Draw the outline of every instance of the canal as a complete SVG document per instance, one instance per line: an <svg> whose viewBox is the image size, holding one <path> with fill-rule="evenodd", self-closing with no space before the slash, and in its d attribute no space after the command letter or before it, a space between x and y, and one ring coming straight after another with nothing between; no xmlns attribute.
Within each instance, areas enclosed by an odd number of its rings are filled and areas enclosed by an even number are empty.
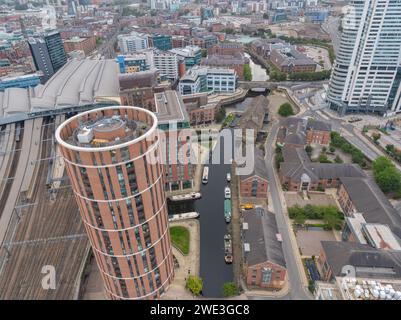
<svg viewBox="0 0 401 320"><path fill-rule="evenodd" d="M233 270L232 265L226 264L224 260L224 236L228 231L228 225L224 219L224 188L229 184L226 180L226 175L230 170L231 166L229 163L224 164L222 159L221 164L209 164L209 179L207 184L202 184L201 188L202 198L195 202L195 206L200 215L200 237L201 241L200 248L200 275L203 280L203 296L208 297L222 297L222 289L225 282L233 281ZM223 154L224 144L222 140L217 142L213 152L220 150L220 158L224 159Z"/></svg>
<svg viewBox="0 0 401 320"><path fill-rule="evenodd" d="M248 53L244 53L245 57L249 59L249 65L251 70L252 76L252 80L255 81L265 81L269 80L269 76L268 76L265 68L258 64L253 61L251 57Z"/></svg>

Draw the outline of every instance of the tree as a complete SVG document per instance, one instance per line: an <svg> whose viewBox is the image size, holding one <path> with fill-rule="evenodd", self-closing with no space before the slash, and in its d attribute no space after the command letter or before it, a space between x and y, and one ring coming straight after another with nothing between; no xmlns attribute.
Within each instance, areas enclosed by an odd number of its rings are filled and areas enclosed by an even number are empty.
<svg viewBox="0 0 401 320"><path fill-rule="evenodd" d="M334 160L335 163L343 163L343 160L337 155Z"/></svg>
<svg viewBox="0 0 401 320"><path fill-rule="evenodd" d="M288 103L283 103L279 108L278 112L280 116L287 117L295 114L292 107L290 103L286 102Z"/></svg>
<svg viewBox="0 0 401 320"><path fill-rule="evenodd" d="M308 144L305 148L305 150L309 157L310 157L313 151L313 147L309 145Z"/></svg>
<svg viewBox="0 0 401 320"><path fill-rule="evenodd" d="M238 295L238 289L235 283L233 282L225 282L223 286L223 296L226 297L230 297Z"/></svg>
<svg viewBox="0 0 401 320"><path fill-rule="evenodd" d="M196 296L198 296L201 294L203 286L203 280L199 277L191 275L192 276L189 276L186 282L186 287L190 292Z"/></svg>
<svg viewBox="0 0 401 320"><path fill-rule="evenodd" d="M226 117L226 113L225 108L221 107L220 110L217 111L216 117L216 121L217 123L221 123L224 119Z"/></svg>
<svg viewBox="0 0 401 320"><path fill-rule="evenodd" d="M325 153L321 153L319 156L319 162L322 163L331 163L331 161L330 161Z"/></svg>
<svg viewBox="0 0 401 320"><path fill-rule="evenodd" d="M384 156L379 156L373 163L373 169L374 173L378 173L389 167L394 166L390 159Z"/></svg>
<svg viewBox="0 0 401 320"><path fill-rule="evenodd" d="M287 74L277 70L272 70L269 75L270 75L270 79L273 81L286 81L287 79Z"/></svg>
<svg viewBox="0 0 401 320"><path fill-rule="evenodd" d="M306 219L306 218L305 214L302 213L297 215L294 218L294 220L295 224L299 225L303 225L305 223Z"/></svg>
<svg viewBox="0 0 401 320"><path fill-rule="evenodd" d="M201 53L203 58L206 58L207 56L207 49L201 49Z"/></svg>
<svg viewBox="0 0 401 320"><path fill-rule="evenodd" d="M381 134L379 133L374 133L372 134L372 138L376 144L377 143L378 143L379 138L380 140Z"/></svg>
<svg viewBox="0 0 401 320"><path fill-rule="evenodd" d="M329 229L337 229L341 224L341 220L338 215L336 211L337 210L332 210L328 208L324 214L323 217L323 219L325 223Z"/></svg>
<svg viewBox="0 0 401 320"><path fill-rule="evenodd" d="M394 167L387 167L387 168L383 170L376 174L375 173L375 178L376 182L380 188L384 193L391 192L395 192L401 189L401 176L398 170Z"/></svg>

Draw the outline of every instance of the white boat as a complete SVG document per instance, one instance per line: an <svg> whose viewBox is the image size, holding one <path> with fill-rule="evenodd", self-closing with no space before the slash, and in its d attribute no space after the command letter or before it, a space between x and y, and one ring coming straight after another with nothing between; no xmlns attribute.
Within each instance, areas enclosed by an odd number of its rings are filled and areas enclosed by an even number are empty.
<svg viewBox="0 0 401 320"><path fill-rule="evenodd" d="M169 220L170 222L183 220L190 219L195 219L199 217L199 213L197 212L186 212L188 213L176 214L169 216Z"/></svg>
<svg viewBox="0 0 401 320"><path fill-rule="evenodd" d="M231 197L231 192L229 187L225 187L225 197L226 199L230 199Z"/></svg>
<svg viewBox="0 0 401 320"><path fill-rule="evenodd" d="M193 192L191 193L182 195L178 195L172 196L170 198L171 201L181 201L186 200L197 199L201 198L201 193L197 192Z"/></svg>
<svg viewBox="0 0 401 320"><path fill-rule="evenodd" d="M229 173L227 173L226 178L229 183L231 180L231 174Z"/></svg>
<svg viewBox="0 0 401 320"><path fill-rule="evenodd" d="M205 166L203 170L202 182L203 184L207 184L208 180L209 167Z"/></svg>

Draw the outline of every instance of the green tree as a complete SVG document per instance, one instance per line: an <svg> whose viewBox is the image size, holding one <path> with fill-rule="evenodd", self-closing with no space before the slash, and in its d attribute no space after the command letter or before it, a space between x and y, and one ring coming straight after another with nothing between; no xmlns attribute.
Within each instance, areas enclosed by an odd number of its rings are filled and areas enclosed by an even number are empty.
<svg viewBox="0 0 401 320"><path fill-rule="evenodd" d="M226 117L226 113L225 108L222 107L217 111L216 116L215 118L217 123L221 123L225 118Z"/></svg>
<svg viewBox="0 0 401 320"><path fill-rule="evenodd" d="M380 188L384 193L391 192L395 192L401 189L401 176L398 170L394 167L387 167L387 168L375 174L375 178L376 182Z"/></svg>
<svg viewBox="0 0 401 320"><path fill-rule="evenodd" d="M288 213L290 218L292 219L296 218L294 217L300 214L303 214L303 208L302 208L298 205L294 205L296 206L290 207L288 209Z"/></svg>
<svg viewBox="0 0 401 320"><path fill-rule="evenodd" d="M319 162L322 163L331 163L331 161L330 161L325 153L321 153L319 156Z"/></svg>
<svg viewBox="0 0 401 320"><path fill-rule="evenodd" d="M288 103L283 103L279 108L278 112L280 116L287 117L295 114L292 107L290 103L286 102Z"/></svg>
<svg viewBox="0 0 401 320"><path fill-rule="evenodd" d="M251 69L249 65L250 64L244 64L243 70L244 72L244 80L247 81L252 81L252 74Z"/></svg>
<svg viewBox="0 0 401 320"><path fill-rule="evenodd" d="M335 163L343 163L343 160L337 155L334 160Z"/></svg>
<svg viewBox="0 0 401 320"><path fill-rule="evenodd" d="M336 210L335 209L333 210L329 208L327 208L323 216L323 219L325 223L329 229L338 229L339 226L341 226L341 220L338 215Z"/></svg>
<svg viewBox="0 0 401 320"><path fill-rule="evenodd" d="M305 223L306 219L306 218L305 214L302 213L297 215L294 218L294 220L295 224L299 225L303 225Z"/></svg>
<svg viewBox="0 0 401 320"><path fill-rule="evenodd" d="M238 295L239 292L237 287L235 283L233 282L225 282L223 286L223 296L226 297L230 297Z"/></svg>
<svg viewBox="0 0 401 320"><path fill-rule="evenodd" d="M379 133L373 133L372 135L372 139L373 139L376 144L381 137L381 134Z"/></svg>
<svg viewBox="0 0 401 320"><path fill-rule="evenodd" d="M313 147L309 145L308 144L305 148L305 150L309 157L310 157L313 151Z"/></svg>
<svg viewBox="0 0 401 320"><path fill-rule="evenodd" d="M390 159L384 156L379 156L373 163L373 169L374 173L378 173L389 167L395 166L394 165Z"/></svg>
<svg viewBox="0 0 401 320"><path fill-rule="evenodd" d="M188 277L186 283L186 287L190 292L196 296L198 296L201 294L203 286L203 280L199 277L191 275L191 276Z"/></svg>

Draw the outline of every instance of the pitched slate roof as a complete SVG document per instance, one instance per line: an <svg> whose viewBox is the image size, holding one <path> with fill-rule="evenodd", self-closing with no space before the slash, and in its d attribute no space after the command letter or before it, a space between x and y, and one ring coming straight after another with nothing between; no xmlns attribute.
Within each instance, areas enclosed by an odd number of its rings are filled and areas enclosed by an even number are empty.
<svg viewBox="0 0 401 320"><path fill-rule="evenodd" d="M256 148L254 154L254 168L252 172L250 174L246 175L241 175L239 179L244 180L255 175L256 175L266 180L267 180L267 174L266 161L265 163L263 152L259 149Z"/></svg>
<svg viewBox="0 0 401 320"><path fill-rule="evenodd" d="M357 211L363 214L364 219L368 223L378 223L388 225L395 234L401 239L401 215L393 206L374 181L370 178L360 179L362 178L343 177L339 179L347 192Z"/></svg>
<svg viewBox="0 0 401 320"><path fill-rule="evenodd" d="M312 182L317 182L321 179L335 179L343 177L366 177L366 175L357 164L344 164L322 163L311 163L306 162L302 163L296 162L283 162L280 166L281 173L284 177L291 178L291 180L301 182L301 177L305 174L309 176Z"/></svg>
<svg viewBox="0 0 401 320"><path fill-rule="evenodd" d="M284 160L284 162L306 163L307 163L311 162L308 155L303 147L293 147L286 145L283 146L282 152Z"/></svg>
<svg viewBox="0 0 401 320"><path fill-rule="evenodd" d="M331 131L331 124L327 122L322 121L313 119L314 118L309 118L307 123L306 128L307 130L326 131Z"/></svg>
<svg viewBox="0 0 401 320"><path fill-rule="evenodd" d="M245 253L245 259L249 266L254 265L268 261L284 267L286 266L281 243L277 240L276 235L278 231L275 215L273 213L266 211L261 208L257 208L255 209L246 211L244 215L244 223L248 223L248 230L243 230L244 234L244 243L248 243L250 247L250 251Z"/></svg>
<svg viewBox="0 0 401 320"><path fill-rule="evenodd" d="M401 278L401 251L383 250L377 249L367 245L353 242L322 241L321 244L327 260L327 262L332 270L334 276L341 276L342 268L347 265L353 265L356 269L356 277L393 278L391 279Z"/></svg>

